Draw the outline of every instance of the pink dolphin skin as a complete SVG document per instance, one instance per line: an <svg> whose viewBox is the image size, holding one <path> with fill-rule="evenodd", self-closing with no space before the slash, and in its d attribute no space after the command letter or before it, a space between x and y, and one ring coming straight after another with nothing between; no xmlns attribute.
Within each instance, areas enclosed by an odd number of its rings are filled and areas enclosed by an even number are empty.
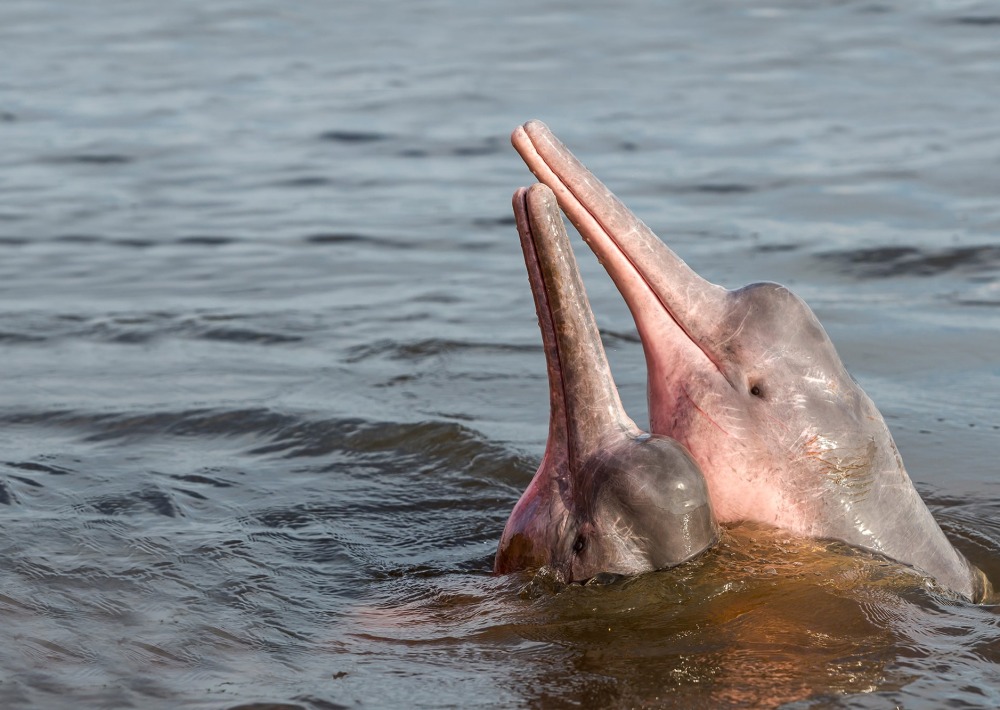
<svg viewBox="0 0 1000 710"><path fill-rule="evenodd" d="M705 474L713 508L719 522L756 521L815 538L837 539L904 563L935 580L937 584L971 601L981 601L992 593L989 580L951 545L915 489L880 412L844 367L830 339L809 307L788 289L773 283L757 283L731 291L703 280L626 207L539 121L531 121L513 131L512 143L535 176L555 192L559 205L603 264L626 301L636 323L646 357L651 432L673 438L686 446Z"/></svg>
<svg viewBox="0 0 1000 710"><path fill-rule="evenodd" d="M547 567L565 582L584 581L603 575L629 575L674 566L704 551L718 539L704 478L686 450L674 440L642 432L624 412L555 197L543 184L515 192L513 205L546 356L550 393L550 420L547 445L541 465L508 520L497 551L494 569L499 573Z"/></svg>

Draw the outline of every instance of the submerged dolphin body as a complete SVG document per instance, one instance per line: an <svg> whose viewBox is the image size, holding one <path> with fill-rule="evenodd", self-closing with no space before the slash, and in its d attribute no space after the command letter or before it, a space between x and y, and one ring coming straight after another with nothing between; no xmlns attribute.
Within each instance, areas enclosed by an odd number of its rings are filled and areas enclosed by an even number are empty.
<svg viewBox="0 0 1000 710"><path fill-rule="evenodd" d="M633 574L674 566L702 552L718 539L704 477L685 449L670 438L643 433L625 413L619 398L555 197L543 184L515 192L513 205L546 355L550 392L550 424L545 454L537 472L506 523L494 564L497 573L548 566L566 582L584 581L602 573Z"/></svg>
<svg viewBox="0 0 1000 710"><path fill-rule="evenodd" d="M687 447L704 472L718 522L757 521L807 536L840 540L902 562L933 578L938 584L970 600L980 601L990 593L990 581L951 545L914 488L880 412L845 368L818 319L803 301L780 284L760 283L730 291L705 281L666 246L572 155L544 124L533 120L514 130L512 143L533 173L553 190L563 210L601 261L625 299L637 325L647 361L650 431L678 440Z"/></svg>

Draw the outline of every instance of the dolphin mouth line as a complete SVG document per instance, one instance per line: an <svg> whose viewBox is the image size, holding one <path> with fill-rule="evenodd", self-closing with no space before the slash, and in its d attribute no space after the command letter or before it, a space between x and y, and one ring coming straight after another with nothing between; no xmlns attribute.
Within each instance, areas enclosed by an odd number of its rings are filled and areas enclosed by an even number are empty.
<svg viewBox="0 0 1000 710"><path fill-rule="evenodd" d="M529 280L538 282L538 288L533 288L542 301L546 323L542 328L543 334L547 329L551 336L551 346L555 356L554 368L558 373L566 440L566 450L571 466L575 463L575 451L572 430L569 420L569 413L566 405L569 401L569 392L567 391L566 378L563 373L563 357L562 348L556 333L556 320L549 296L550 282L546 277L546 273L536 247L537 234L527 202L527 189L521 188L517 195L518 217L522 216L527 227L527 242L530 246L530 259Z"/></svg>
<svg viewBox="0 0 1000 710"><path fill-rule="evenodd" d="M610 232L600 218L573 190L559 175L554 172L545 159L538 151L531 136L521 125L515 130L516 138L525 137L527 141L515 140L515 147L520 152L522 147L530 147L531 156L523 156L529 167L533 170L544 167L547 179L537 176L544 182L551 182L560 186L593 221L628 264L635 275L660 305L680 332L700 351L732 389L738 389L720 365L701 345L692 335L657 291L650 283L643 272ZM586 242L590 241L581 230L581 236Z"/></svg>

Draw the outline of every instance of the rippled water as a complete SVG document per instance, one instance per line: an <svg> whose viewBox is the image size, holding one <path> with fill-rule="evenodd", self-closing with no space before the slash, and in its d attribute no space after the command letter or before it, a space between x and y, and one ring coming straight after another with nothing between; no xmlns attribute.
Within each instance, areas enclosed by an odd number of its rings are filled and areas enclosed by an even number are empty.
<svg viewBox="0 0 1000 710"><path fill-rule="evenodd" d="M492 557L506 516L537 465L547 432L545 365L509 207L512 189L531 180L506 141L516 123L541 117L701 274L732 287L763 278L789 284L815 308L851 369L884 412L914 480L957 545L1000 582L1000 169L1000 16L992 4L920 2L678 3L246 2L4 1L0 10L0 358L0 640L0 705L7 707L350 707L597 706L994 707L1000 704L1000 620L994 607L957 603L901 568L842 548L748 527L730 529L719 547L688 567L604 586L555 589L543 578L490 576ZM626 404L637 421L645 420L643 355L621 298L582 245L581 264Z"/></svg>

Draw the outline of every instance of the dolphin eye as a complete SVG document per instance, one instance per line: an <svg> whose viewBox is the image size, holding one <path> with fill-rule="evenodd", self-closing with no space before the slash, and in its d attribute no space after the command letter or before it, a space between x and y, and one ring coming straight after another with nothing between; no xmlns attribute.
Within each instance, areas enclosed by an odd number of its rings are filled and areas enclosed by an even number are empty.
<svg viewBox="0 0 1000 710"><path fill-rule="evenodd" d="M750 390L750 394L756 397L762 397L763 393L762 389L758 384L754 384Z"/></svg>
<svg viewBox="0 0 1000 710"><path fill-rule="evenodd" d="M574 543L573 548L574 553L578 554L582 553L586 546L586 539L581 533L576 539Z"/></svg>

